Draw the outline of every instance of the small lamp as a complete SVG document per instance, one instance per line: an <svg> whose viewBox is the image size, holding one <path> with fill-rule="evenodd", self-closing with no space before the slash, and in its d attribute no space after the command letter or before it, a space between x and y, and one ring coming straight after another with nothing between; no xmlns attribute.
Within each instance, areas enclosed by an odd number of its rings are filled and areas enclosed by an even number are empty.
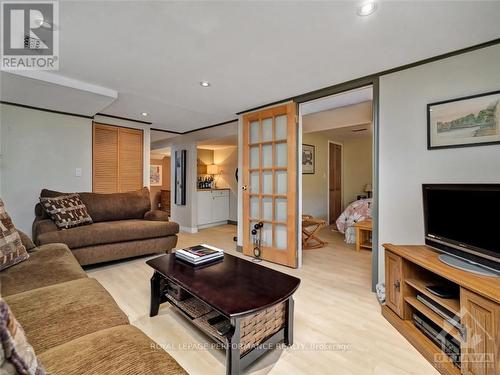
<svg viewBox="0 0 500 375"><path fill-rule="evenodd" d="M213 164L207 166L207 174L212 175L217 175L219 173L219 169L217 165Z"/></svg>
<svg viewBox="0 0 500 375"><path fill-rule="evenodd" d="M366 184L364 190L367 194L369 199L370 197L371 199L372 193L372 184Z"/></svg>

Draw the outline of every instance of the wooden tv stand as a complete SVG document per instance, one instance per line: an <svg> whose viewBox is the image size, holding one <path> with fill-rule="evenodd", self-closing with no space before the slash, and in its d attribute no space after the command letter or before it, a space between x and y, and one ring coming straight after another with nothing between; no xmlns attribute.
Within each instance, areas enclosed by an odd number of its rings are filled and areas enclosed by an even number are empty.
<svg viewBox="0 0 500 375"><path fill-rule="evenodd" d="M439 253L427 246L403 246L384 244L385 252L385 269L386 303L382 308L382 315L443 375L496 375L500 374L500 278L481 276L454 268L443 263L438 259ZM415 311L422 314L457 340L461 347L461 364L458 368L443 351L414 325L412 318ZM416 298L419 294L427 297L460 317L461 329L456 328ZM459 285L460 295L454 299L442 299L426 290L427 285L436 284L444 280Z"/></svg>

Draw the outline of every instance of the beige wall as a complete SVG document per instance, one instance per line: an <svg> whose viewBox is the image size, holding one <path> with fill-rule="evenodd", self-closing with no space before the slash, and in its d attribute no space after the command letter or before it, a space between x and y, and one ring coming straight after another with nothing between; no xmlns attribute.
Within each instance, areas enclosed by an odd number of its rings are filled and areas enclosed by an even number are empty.
<svg viewBox="0 0 500 375"><path fill-rule="evenodd" d="M213 164L214 160L214 152L213 150L201 149L197 149L197 154L198 164L208 165Z"/></svg>
<svg viewBox="0 0 500 375"><path fill-rule="evenodd" d="M31 234L31 227L34 217L34 207L38 200L41 189L45 188L66 192L92 191L92 120L85 118L52 113L2 104L0 108L0 139L2 154L0 155L2 179L1 184L2 197L15 225L27 234ZM81 168L81 177L76 176L76 168Z"/></svg>
<svg viewBox="0 0 500 375"><path fill-rule="evenodd" d="M315 146L315 174L303 174L302 196L303 214L309 214L327 220L328 216L328 208L327 204L328 190L328 155L329 141L342 144L343 148L343 160L342 191L343 209L356 198L356 196L363 193L364 186L372 181L372 137L368 136L360 138L353 138L342 140L331 137L326 137L322 131L317 133L309 133L303 134L303 144L310 144Z"/></svg>
<svg viewBox="0 0 500 375"><path fill-rule="evenodd" d="M315 145L315 174L302 174L302 208L303 214L307 214L327 220L327 209L326 205L328 192L327 181L328 146L328 140L321 133L308 133L303 135L303 144Z"/></svg>
<svg viewBox="0 0 500 375"><path fill-rule="evenodd" d="M302 126L303 124L303 132L307 133L346 127L370 123L372 122L372 100L360 103L325 111L309 114L303 117Z"/></svg>
<svg viewBox="0 0 500 375"><path fill-rule="evenodd" d="M236 222L238 213L237 210L237 203L238 183L235 177L235 171L238 166L238 147L230 147L222 149L214 150L213 155L213 163L219 166L221 173L217 180L217 187L230 188L230 211L229 220Z"/></svg>
<svg viewBox="0 0 500 375"><path fill-rule="evenodd" d="M372 182L372 152L373 138L370 136L360 138L352 138L343 142L343 155L344 161L343 165L344 169L343 178L343 199L344 209L350 203L356 199L357 195L364 194L365 185Z"/></svg>
<svg viewBox="0 0 500 375"><path fill-rule="evenodd" d="M379 221L379 244L389 242L397 244L405 243L420 244L424 243L424 228L422 194L422 183L500 183L500 145L496 145L435 150L427 150L426 104L435 102L498 90L500 86L500 44L398 72L380 78L380 92ZM382 247L379 253L379 279L384 280L384 255ZM480 221L473 229L480 230Z"/></svg>
<svg viewBox="0 0 500 375"><path fill-rule="evenodd" d="M163 188L163 190L170 190L170 157L165 157L161 159L151 159L150 162L151 165L162 165L162 186L150 186L152 208L155 209L159 207L160 197L160 192Z"/></svg>
<svg viewBox="0 0 500 375"><path fill-rule="evenodd" d="M209 165L214 164L214 152L213 150L203 149L199 149L198 147L197 152L197 175L200 176L206 175L207 167Z"/></svg>

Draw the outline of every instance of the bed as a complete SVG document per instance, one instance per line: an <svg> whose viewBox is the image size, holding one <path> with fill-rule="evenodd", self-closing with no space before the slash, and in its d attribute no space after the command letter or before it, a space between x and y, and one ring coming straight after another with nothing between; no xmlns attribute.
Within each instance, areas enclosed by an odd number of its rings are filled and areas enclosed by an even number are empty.
<svg viewBox="0 0 500 375"><path fill-rule="evenodd" d="M345 235L345 242L351 244L355 243L354 223L368 219L371 219L371 215L372 199L371 198L367 199L363 199L352 202L344 211L339 217L336 221L336 225L338 230Z"/></svg>

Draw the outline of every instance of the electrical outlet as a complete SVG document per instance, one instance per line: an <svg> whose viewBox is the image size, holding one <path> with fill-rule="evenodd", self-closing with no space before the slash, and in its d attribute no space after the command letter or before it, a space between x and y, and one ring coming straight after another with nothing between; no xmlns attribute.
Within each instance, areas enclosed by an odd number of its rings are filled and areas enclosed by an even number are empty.
<svg viewBox="0 0 500 375"><path fill-rule="evenodd" d="M75 168L75 176L78 177L82 177L82 168Z"/></svg>

